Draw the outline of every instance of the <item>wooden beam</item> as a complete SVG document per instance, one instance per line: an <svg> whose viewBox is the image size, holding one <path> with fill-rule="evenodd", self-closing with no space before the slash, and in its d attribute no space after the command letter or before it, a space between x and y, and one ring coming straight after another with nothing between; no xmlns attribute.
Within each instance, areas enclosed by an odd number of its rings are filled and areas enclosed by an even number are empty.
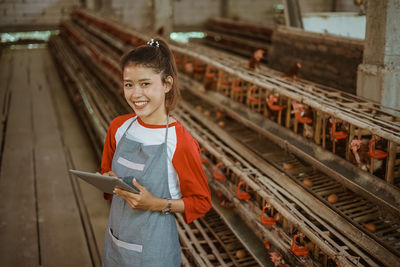
<svg viewBox="0 0 400 267"><path fill-rule="evenodd" d="M396 143L392 141L388 141L388 148L387 150L388 154L386 168L385 180L389 183L393 184L394 180L394 170L396 159L397 153L397 147L398 145Z"/></svg>
<svg viewBox="0 0 400 267"><path fill-rule="evenodd" d="M321 113L322 112L318 111L316 113L315 125L314 136L314 142L319 145L321 144L321 128L322 124Z"/></svg>
<svg viewBox="0 0 400 267"><path fill-rule="evenodd" d="M353 140L355 132L355 126L351 124L349 126L349 136L346 146L346 156L345 154L346 160L350 161L351 153L351 141Z"/></svg>
<svg viewBox="0 0 400 267"><path fill-rule="evenodd" d="M287 105L286 114L285 127L289 129L290 128L291 120L291 104L292 100L289 98L287 98Z"/></svg>

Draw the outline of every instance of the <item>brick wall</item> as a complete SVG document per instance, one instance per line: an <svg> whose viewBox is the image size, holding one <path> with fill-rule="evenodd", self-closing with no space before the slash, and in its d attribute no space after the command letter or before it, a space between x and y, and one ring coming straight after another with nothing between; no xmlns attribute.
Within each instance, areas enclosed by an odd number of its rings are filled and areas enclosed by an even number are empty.
<svg viewBox="0 0 400 267"><path fill-rule="evenodd" d="M115 17L127 23L133 27L139 30L147 30L152 29L153 19L153 11L152 0L111 0L111 6L112 12Z"/></svg>
<svg viewBox="0 0 400 267"><path fill-rule="evenodd" d="M298 0L301 10L302 13L306 13L323 12L331 12L332 10L332 0Z"/></svg>
<svg viewBox="0 0 400 267"><path fill-rule="evenodd" d="M209 18L221 16L221 4L225 1L217 0L181 0L177 1L174 1L174 25L178 27L183 26L200 26L208 20ZM264 25L274 25L273 18L275 14L273 7L274 4L280 4L282 0L268 0L270 1L262 0L228 0L225 8L225 12L228 18L232 18L252 22L260 23Z"/></svg>
<svg viewBox="0 0 400 267"><path fill-rule="evenodd" d="M336 5L336 11L341 12L359 12L361 8L355 5L353 0L337 0Z"/></svg>
<svg viewBox="0 0 400 267"><path fill-rule="evenodd" d="M178 1L174 1L174 5L173 9L174 15L174 26L178 27L195 26L199 26L206 22L209 17L215 17L219 16L220 12L220 0L180 0Z"/></svg>
<svg viewBox="0 0 400 267"><path fill-rule="evenodd" d="M263 25L267 25L272 26L274 25L274 18L275 12L273 8L274 4L280 4L283 2L280 0L271 0L267 1L263 0L249 0L245 1L241 0L229 0L229 7L228 18L234 18L236 17L242 20L246 21L259 23Z"/></svg>
<svg viewBox="0 0 400 267"><path fill-rule="evenodd" d="M303 14L308 13L329 12L333 12L333 1L331 0L298 0L301 8L301 11ZM357 12L359 11L359 7L355 5L353 0L336 0L336 12Z"/></svg>
<svg viewBox="0 0 400 267"><path fill-rule="evenodd" d="M296 62L300 62L302 65L299 76L302 78L337 88L346 92L356 94L357 66L362 63L363 46L363 42L356 39L345 38L332 35L328 35L313 33L291 28L283 27L279 27L274 33L272 37L272 48L268 58L270 67L285 72L288 68Z"/></svg>
<svg viewBox="0 0 400 267"><path fill-rule="evenodd" d="M219 16L220 10L220 0L175 0L173 3L173 23L175 27L200 27L209 18ZM154 21L153 0L111 0L111 12L116 18L120 19L135 28L141 30L147 30L152 29L152 25Z"/></svg>
<svg viewBox="0 0 400 267"><path fill-rule="evenodd" d="M60 20L68 17L68 11L71 7L79 5L79 0L0 0L0 26L2 27L22 25L56 25Z"/></svg>

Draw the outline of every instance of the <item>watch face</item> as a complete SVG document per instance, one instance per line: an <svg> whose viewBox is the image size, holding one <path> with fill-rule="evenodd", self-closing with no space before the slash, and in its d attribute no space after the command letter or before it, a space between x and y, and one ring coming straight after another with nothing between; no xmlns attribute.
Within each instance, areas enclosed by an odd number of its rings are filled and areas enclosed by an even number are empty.
<svg viewBox="0 0 400 267"><path fill-rule="evenodd" d="M171 210L172 202L172 200L170 199L168 199L168 203L166 208L161 211L163 214L169 214Z"/></svg>
<svg viewBox="0 0 400 267"><path fill-rule="evenodd" d="M170 209L167 208L167 209L162 210L162 214L170 214Z"/></svg>

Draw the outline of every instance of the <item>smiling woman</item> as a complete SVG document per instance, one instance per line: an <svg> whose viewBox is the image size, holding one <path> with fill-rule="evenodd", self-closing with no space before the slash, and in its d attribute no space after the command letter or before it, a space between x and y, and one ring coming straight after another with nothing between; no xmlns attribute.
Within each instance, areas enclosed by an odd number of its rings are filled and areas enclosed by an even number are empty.
<svg viewBox="0 0 400 267"><path fill-rule="evenodd" d="M129 71L130 67L139 67L151 69L153 73L158 75L164 88L165 100L165 108L167 114L174 109L180 98L180 93L177 84L177 69L174 57L166 42L161 39L155 41L152 39L146 46L142 46L135 49L130 52L123 57L121 65L124 78L124 89L125 87L125 80L134 81L130 79L133 72ZM150 77L144 77L142 79L147 79Z"/></svg>
<svg viewBox="0 0 400 267"><path fill-rule="evenodd" d="M102 162L102 174L120 177L134 177L124 181L132 184L140 190L140 194L133 194L119 188L115 188L106 234L103 253L103 266L180 266L181 254L176 224L172 212L182 213L187 224L205 214L211 207L211 197L201 162L198 145L181 124L169 115L176 105L180 95L177 85L177 74L174 57L165 41L152 39L147 45L136 48L123 57L122 62L124 97L135 113L120 116L113 120L109 128L104 146Z"/></svg>

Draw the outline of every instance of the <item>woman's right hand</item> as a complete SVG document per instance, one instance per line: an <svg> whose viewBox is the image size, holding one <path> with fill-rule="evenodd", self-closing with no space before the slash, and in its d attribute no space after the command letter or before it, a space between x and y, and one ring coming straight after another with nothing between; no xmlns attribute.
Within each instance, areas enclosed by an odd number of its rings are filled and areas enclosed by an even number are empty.
<svg viewBox="0 0 400 267"><path fill-rule="evenodd" d="M118 180L123 181L123 180L116 175L113 171L111 171L101 174L103 175L117 178Z"/></svg>
<svg viewBox="0 0 400 267"><path fill-rule="evenodd" d="M109 176L116 177L118 176L112 171L108 171L110 172L106 172L101 175ZM99 172L98 174L100 174Z"/></svg>

